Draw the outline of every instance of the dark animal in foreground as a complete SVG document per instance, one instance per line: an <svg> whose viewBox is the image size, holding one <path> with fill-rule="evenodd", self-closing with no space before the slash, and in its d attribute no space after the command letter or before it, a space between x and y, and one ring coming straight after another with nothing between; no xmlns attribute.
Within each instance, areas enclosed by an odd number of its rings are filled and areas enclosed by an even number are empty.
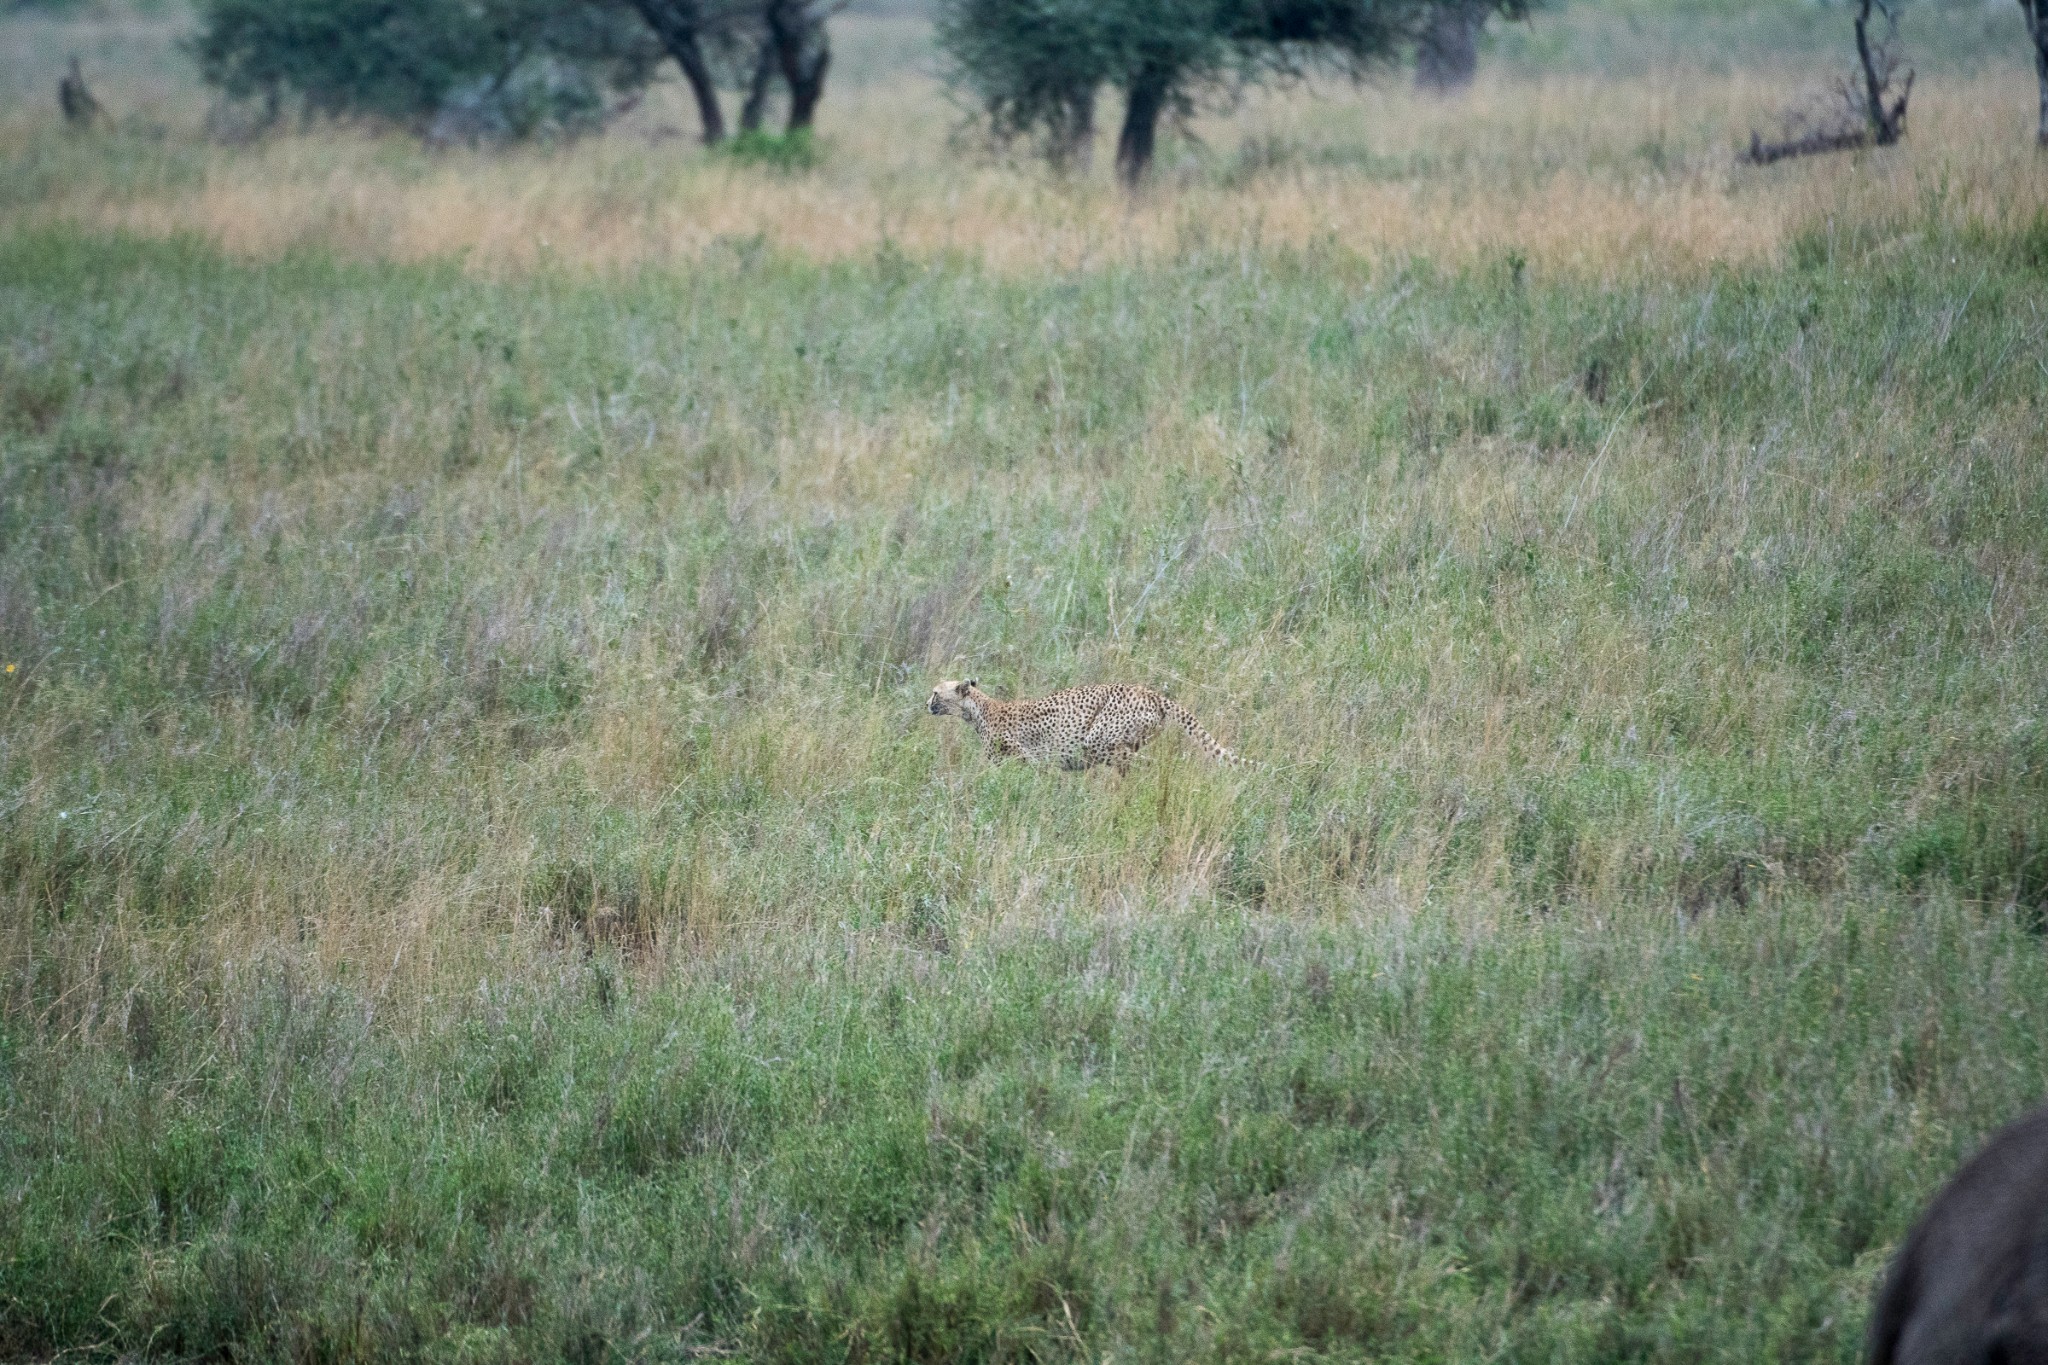
<svg viewBox="0 0 2048 1365"><path fill-rule="evenodd" d="M1873 1310L1868 1341L1870 1365L2048 1365L2048 1105L2043 1105L1998 1132L1936 1195L1899 1251Z"/></svg>
<svg viewBox="0 0 2048 1365"><path fill-rule="evenodd" d="M1186 708L1150 688L1131 685L1093 685L1062 690L1036 700L1001 701L986 695L972 679L941 681L927 702L930 714L958 716L978 731L992 760L1014 755L1030 762L1055 762L1067 770L1080 770L1108 762L1123 774L1140 747L1167 726L1177 726L1216 761L1240 766L1245 762L1212 737Z"/></svg>

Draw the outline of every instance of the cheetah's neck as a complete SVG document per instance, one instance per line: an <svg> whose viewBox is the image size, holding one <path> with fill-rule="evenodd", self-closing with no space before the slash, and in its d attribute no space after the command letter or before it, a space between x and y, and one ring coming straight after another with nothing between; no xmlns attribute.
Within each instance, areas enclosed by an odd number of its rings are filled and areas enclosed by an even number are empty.
<svg viewBox="0 0 2048 1365"><path fill-rule="evenodd" d="M962 711L964 717L984 742L992 745L999 743L1007 729L1005 712L1013 708L1016 704L1002 702L988 696L977 688L966 692L962 698Z"/></svg>

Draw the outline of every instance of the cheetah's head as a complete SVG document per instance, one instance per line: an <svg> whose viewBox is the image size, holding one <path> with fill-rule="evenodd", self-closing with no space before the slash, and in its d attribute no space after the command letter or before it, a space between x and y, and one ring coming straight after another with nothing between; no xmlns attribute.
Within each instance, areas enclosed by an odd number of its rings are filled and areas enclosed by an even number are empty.
<svg viewBox="0 0 2048 1365"><path fill-rule="evenodd" d="M966 716L970 690L977 688L977 681L973 679L963 680L943 680L934 688L928 703L928 711L934 715Z"/></svg>

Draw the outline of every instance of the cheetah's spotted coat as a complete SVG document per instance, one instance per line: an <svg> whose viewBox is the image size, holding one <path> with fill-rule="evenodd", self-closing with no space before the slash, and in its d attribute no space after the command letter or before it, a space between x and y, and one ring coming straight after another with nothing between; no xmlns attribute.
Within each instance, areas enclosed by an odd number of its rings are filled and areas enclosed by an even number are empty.
<svg viewBox="0 0 2048 1365"><path fill-rule="evenodd" d="M1169 725L1177 726L1217 761L1240 766L1245 761L1211 736L1186 708L1150 688L1135 685L1101 684L1064 689L1039 699L1000 701L985 694L973 679L941 681L932 693L927 707L931 714L959 716L977 730L991 759L1015 756L1034 763L1056 762L1063 768L1077 771L1108 762L1123 774L1140 747Z"/></svg>

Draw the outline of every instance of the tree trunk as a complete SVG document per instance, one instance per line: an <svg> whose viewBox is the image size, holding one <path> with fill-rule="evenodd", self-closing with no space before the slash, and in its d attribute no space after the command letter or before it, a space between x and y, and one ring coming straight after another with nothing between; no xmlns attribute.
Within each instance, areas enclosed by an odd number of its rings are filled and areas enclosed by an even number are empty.
<svg viewBox="0 0 2048 1365"><path fill-rule="evenodd" d="M1889 37L1886 42L1884 70L1880 70L1880 55L1871 45L1867 31L1873 0L1859 0L1854 26L1857 49L1864 75L1868 118L1874 144L1881 146L1894 145L1903 136L1906 104L1912 82L1912 73L1908 71L1905 90L1888 110L1884 100L1893 72L1889 54ZM1890 9L1881 4L1880 8L1893 23L1892 31L1895 35L1895 20Z"/></svg>
<svg viewBox="0 0 2048 1365"><path fill-rule="evenodd" d="M702 127L702 140L707 147L721 141L725 135L725 125L714 81L699 40L698 31L701 21L694 0L631 0L634 6L681 69L697 103Z"/></svg>
<svg viewBox="0 0 2048 1365"><path fill-rule="evenodd" d="M1875 68L1873 53L1868 39L1867 26L1872 0L1861 0L1854 22L1856 45L1865 79L1866 114L1874 136L1882 145L1893 140L1886 136L1887 126L1883 102L1881 79Z"/></svg>
<svg viewBox="0 0 2048 1365"><path fill-rule="evenodd" d="M2037 128L2037 144L2048 148L2048 0L2020 0L2033 48L2037 79L2039 110Z"/></svg>
<svg viewBox="0 0 2048 1365"><path fill-rule="evenodd" d="M1488 11L1473 4L1450 0L1433 8L1417 44L1415 81L1418 89L1441 94L1464 88L1475 78L1477 64L1477 41Z"/></svg>
<svg viewBox="0 0 2048 1365"><path fill-rule="evenodd" d="M821 98L831 58L828 34L823 20L810 12L804 0L771 0L767 10L768 29L791 97L786 131L810 128Z"/></svg>
<svg viewBox="0 0 2048 1365"><path fill-rule="evenodd" d="M771 38L764 35L758 49L756 62L740 117L740 127L743 132L757 132L764 118L777 68L775 45Z"/></svg>
<svg viewBox="0 0 2048 1365"><path fill-rule="evenodd" d="M1074 90L1065 103L1062 123L1053 133L1048 145L1048 158L1056 171L1086 174L1091 165L1095 133L1094 116L1096 93L1093 87Z"/></svg>
<svg viewBox="0 0 2048 1365"><path fill-rule="evenodd" d="M797 76L789 78L791 102L787 125L787 131L810 128L814 120L815 111L821 99L830 60L829 48L820 46L815 53L804 61Z"/></svg>
<svg viewBox="0 0 2048 1365"><path fill-rule="evenodd" d="M1116 164L1119 176L1127 188L1134 189L1143 181L1154 155L1157 123L1166 106L1169 88L1165 73L1155 68L1144 68L1134 75L1126 92L1125 118L1119 136Z"/></svg>

